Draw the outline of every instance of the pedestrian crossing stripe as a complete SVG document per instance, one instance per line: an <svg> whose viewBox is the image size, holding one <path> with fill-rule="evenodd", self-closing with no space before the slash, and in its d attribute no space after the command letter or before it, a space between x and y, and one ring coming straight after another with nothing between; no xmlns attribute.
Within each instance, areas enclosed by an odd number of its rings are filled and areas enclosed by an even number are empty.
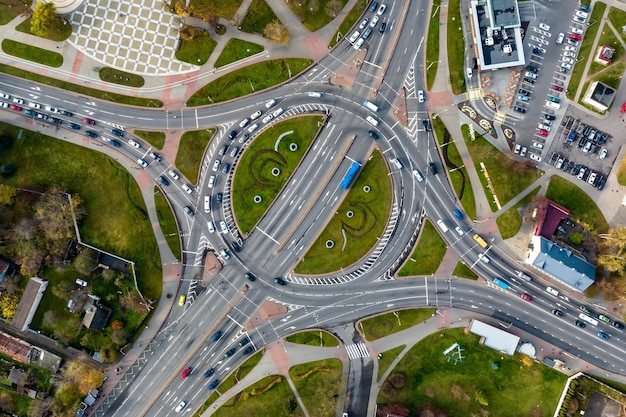
<svg viewBox="0 0 626 417"><path fill-rule="evenodd" d="M346 345L345 348L347 352L350 359L356 359L364 357L369 357L370 354L364 342L359 343L350 345Z"/></svg>

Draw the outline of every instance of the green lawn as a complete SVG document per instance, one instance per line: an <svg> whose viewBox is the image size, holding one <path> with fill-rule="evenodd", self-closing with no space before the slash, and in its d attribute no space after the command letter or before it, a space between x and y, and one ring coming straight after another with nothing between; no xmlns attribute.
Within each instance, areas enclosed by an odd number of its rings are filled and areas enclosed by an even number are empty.
<svg viewBox="0 0 626 417"><path fill-rule="evenodd" d="M429 28L427 40L426 51L427 85L427 90L431 90L434 83L436 73L438 68L439 54L439 50L440 46L439 41L440 19L440 0L433 0L431 7L431 14L429 24Z"/></svg>
<svg viewBox="0 0 626 417"><path fill-rule="evenodd" d="M593 76L597 73L603 71L617 64L624 55L624 51L620 42L617 37L607 24L603 26L603 30L600 35L598 46L605 45L611 46L616 49L612 59L612 63L607 66L593 61L590 65L588 76ZM621 25L616 27L621 31L621 28L626 22L625 20ZM626 18L626 13L624 15Z"/></svg>
<svg viewBox="0 0 626 417"><path fill-rule="evenodd" d="M224 393L239 382L245 378L259 362L262 358L265 353L265 350L260 350L253 355L249 358L240 366L234 371L219 385L218 390L219 392Z"/></svg>
<svg viewBox="0 0 626 417"><path fill-rule="evenodd" d="M454 94L460 94L466 90L465 79L465 52L464 35L462 27L460 11L460 0L450 0L447 9L448 13L447 32L448 63L450 76L451 87Z"/></svg>
<svg viewBox="0 0 626 417"><path fill-rule="evenodd" d="M285 378L279 375L272 375L266 377L245 389L239 394L229 400L211 415L217 417L252 416L289 417L304 417L304 414L295 400L294 394Z"/></svg>
<svg viewBox="0 0 626 417"><path fill-rule="evenodd" d="M187 131L182 135L176 157L175 165L191 184L197 184L200 170L200 166L205 150L215 133L215 129L212 128L195 131Z"/></svg>
<svg viewBox="0 0 626 417"><path fill-rule="evenodd" d="M617 179L619 184L623 186L626 186L626 158L625 158L621 161L617 174Z"/></svg>
<svg viewBox="0 0 626 417"><path fill-rule="evenodd" d="M478 275L473 272L467 265L461 262L458 262L454 270L453 271L452 275L457 277L469 279L473 280L477 280L478 279Z"/></svg>
<svg viewBox="0 0 626 417"><path fill-rule="evenodd" d="M626 22L626 11L624 11L615 7L611 7L608 14L608 19L617 30L623 40L626 41L626 33L622 32L621 28ZM622 52L622 48L620 47L618 52ZM608 33L608 27L607 30Z"/></svg>
<svg viewBox="0 0 626 417"><path fill-rule="evenodd" d="M534 361L531 366L526 366L521 363L518 355L511 357L480 345L478 336L471 334L465 334L464 329L449 329L429 336L416 344L400 361L381 389L377 402L381 406L387 403L402 403L411 410L428 406L441 411L442 415L457 416L524 417L528 416L547 417L554 413L567 376ZM459 343L462 349L463 361L455 366L441 353L454 343ZM390 384L389 380L395 380L395 386ZM498 365L497 369L493 369L494 362Z"/></svg>
<svg viewBox="0 0 626 417"><path fill-rule="evenodd" d="M368 0L358 0L350 11L346 16L344 20L339 27L337 31L330 41L329 47L333 47L344 37L346 37L351 29L355 24L359 18L363 13L367 6Z"/></svg>
<svg viewBox="0 0 626 417"><path fill-rule="evenodd" d="M72 32L72 28L70 24L63 24L63 23L58 16L56 24L59 30L52 30L48 31L47 36L41 38L47 39L58 42L62 42L70 37ZM34 36L39 36L31 32L31 18L29 17L16 26L17 31L33 35Z"/></svg>
<svg viewBox="0 0 626 417"><path fill-rule="evenodd" d="M193 39L189 40L180 39L180 45L175 55L178 60L196 65L202 65L206 63L217 44L217 42L212 38L208 32L193 29L194 31L194 35Z"/></svg>
<svg viewBox="0 0 626 417"><path fill-rule="evenodd" d="M252 0L247 12L246 16L240 25L240 30L244 32L263 34L266 25L273 21L278 19L276 15L273 11L267 4L265 0Z"/></svg>
<svg viewBox="0 0 626 417"><path fill-rule="evenodd" d="M325 331L320 331L311 330L297 333L286 337L286 341L288 342L319 347L335 347L339 346L339 342L334 336L329 333Z"/></svg>
<svg viewBox="0 0 626 417"><path fill-rule="evenodd" d="M579 100L579 104L596 113L602 114L606 114L606 112L600 112L595 108L583 102L584 94L588 89L591 83L595 81L599 81L617 90L618 90L624 73L626 69L626 64L622 61L618 62L615 62L594 75L590 81L585 82L582 89L582 93ZM621 103L615 103L619 106Z"/></svg>
<svg viewBox="0 0 626 417"><path fill-rule="evenodd" d="M218 68L256 54L264 50L263 46L236 38L231 38L227 43L222 52L215 63L215 67Z"/></svg>
<svg viewBox="0 0 626 417"><path fill-rule="evenodd" d="M401 310L380 315L365 319L359 322L358 327L366 340L373 341L397 332L402 331L424 322L430 318L435 314L435 309L429 308L423 308L419 309L415 309Z"/></svg>
<svg viewBox="0 0 626 417"><path fill-rule="evenodd" d="M193 415L193 417L201 417L206 410L218 399L220 395L216 392L214 391L209 397L203 404Z"/></svg>
<svg viewBox="0 0 626 417"><path fill-rule="evenodd" d="M439 266L447 250L447 246L445 242L441 237L430 221L426 219L423 224L423 228L416 246L413 252L398 273L398 276L408 276L427 275L434 274Z"/></svg>
<svg viewBox="0 0 626 417"><path fill-rule="evenodd" d="M299 17L304 27L311 32L315 32L328 24L339 14L348 1L349 0L304 0L302 1L290 1L286 3L290 7L291 11Z"/></svg>
<svg viewBox="0 0 626 417"><path fill-rule="evenodd" d="M378 359L378 370L377 381L379 381L390 366L397 357L406 347L406 345L402 345L383 352L381 352L382 357Z"/></svg>
<svg viewBox="0 0 626 417"><path fill-rule="evenodd" d="M216 16L225 18L227 20L231 20L235 15L243 0L191 0L189 4L189 12L193 15L197 15Z"/></svg>
<svg viewBox="0 0 626 417"><path fill-rule="evenodd" d="M231 196L233 213L241 231L245 235L251 232L287 182L314 140L324 120L323 116L305 116L285 120L263 131L250 145L240 159L233 179ZM285 133L282 139L276 153L275 146L278 138ZM271 171L275 168L280 169L280 175L274 176ZM258 195L263 199L260 203L255 203L253 198ZM297 150L292 152L289 148L292 143L297 145Z"/></svg>
<svg viewBox="0 0 626 417"><path fill-rule="evenodd" d="M505 204L521 192L530 185L543 174L543 171L536 169L532 165L520 162L502 153L485 139L481 137L477 137L473 142L470 138L468 125L462 125L462 129L468 149L482 184L491 208L494 213L498 209L491 197L493 191L487 187L487 180L485 174L481 169L480 162L484 163L492 185L501 205Z"/></svg>
<svg viewBox="0 0 626 417"><path fill-rule="evenodd" d="M112 83L138 88L143 87L145 81L143 77L136 74L125 72L115 68L108 67L104 67L100 69L99 74L101 80Z"/></svg>
<svg viewBox="0 0 626 417"><path fill-rule="evenodd" d="M127 96L84 86L63 81L48 77L35 73L29 72L19 68L3 64L0 64L0 72L25 79L52 86L79 94L96 98L107 101L136 106L162 108L163 104L160 100L140 97Z"/></svg>
<svg viewBox="0 0 626 417"><path fill-rule="evenodd" d="M258 63L230 72L206 85L199 90L188 100L186 104L191 107L205 105L225 101L236 98L274 86L283 82L298 74L311 65L313 61L309 59L299 58L290 58L288 59L277 59Z"/></svg>
<svg viewBox="0 0 626 417"><path fill-rule="evenodd" d="M14 391L13 390L0 388L0 399L2 399L2 408L4 412L11 413L5 415L13 415L12 412L17 416L24 417L31 416L30 410L31 404L31 398L25 395L21 395Z"/></svg>
<svg viewBox="0 0 626 417"><path fill-rule="evenodd" d="M387 166L383 157L379 150L375 150L367 161L361 161L364 165L361 169L344 199L334 215L295 269L295 273L306 274L318 274L329 273L354 264L365 256L375 247L384 231L389 218L392 202L392 189ZM335 244L331 249L326 246L330 240ZM366 186L370 187L369 191L365 191ZM353 217L348 217L351 213Z"/></svg>
<svg viewBox="0 0 626 417"><path fill-rule="evenodd" d="M452 137L444 147L443 145L446 141L446 128L444 122L439 118L432 119L434 133L437 139L447 167L449 177L456 194L459 198L465 212L470 219L476 218L476 207L475 198L471 182L470 182L468 173L461 158L457 148ZM453 165L451 167L445 159L445 154Z"/></svg>
<svg viewBox="0 0 626 417"><path fill-rule="evenodd" d="M519 213L520 208L530 203L535 195L540 191L540 187L537 187L515 205L496 218L496 222L498 226L502 239L507 239L516 235L520 228L522 223L522 218Z"/></svg>
<svg viewBox="0 0 626 417"><path fill-rule="evenodd" d="M571 212L570 216L578 222L583 223L588 230L598 233L607 233L609 227L607 222L600 209L590 197L580 188L573 183L565 179L558 176L553 176L550 181L546 195L546 197L569 209Z"/></svg>
<svg viewBox="0 0 626 417"><path fill-rule="evenodd" d="M570 100L574 98L582 78L585 66L588 59L593 59L592 55L596 52L591 50L593 44L599 27L604 24L601 20L602 17L606 8L606 4L601 2L596 2L588 21L591 22L595 21L596 23L591 26L587 26L584 38L579 48L578 59L584 59L577 64L576 64L572 70L567 90L567 96ZM581 95L582 96L584 94L584 90Z"/></svg>
<svg viewBox="0 0 626 417"><path fill-rule="evenodd" d="M133 130L133 134L134 134L141 138L155 148L161 150L163 147L166 137L165 132L155 131Z"/></svg>
<svg viewBox="0 0 626 417"><path fill-rule="evenodd" d="M168 246L174 255L178 260L182 260L181 253L181 249L177 224L173 212L166 199L158 188L155 187L154 197L155 199L155 206L160 226Z"/></svg>
<svg viewBox="0 0 626 417"><path fill-rule="evenodd" d="M0 4L0 26L5 25L21 14L31 12L30 7L33 1L25 0L3 0Z"/></svg>
<svg viewBox="0 0 626 417"><path fill-rule="evenodd" d="M4 39L2 42L2 48L4 52L10 55L34 62L56 68L61 66L63 63L63 57L61 54L37 47L8 39Z"/></svg>
<svg viewBox="0 0 626 417"><path fill-rule="evenodd" d="M337 410L337 400L345 389L342 385L342 362L338 359L333 358L293 366L289 370L289 374L298 393L309 415L323 417L323 416L332 417L336 416Z"/></svg>

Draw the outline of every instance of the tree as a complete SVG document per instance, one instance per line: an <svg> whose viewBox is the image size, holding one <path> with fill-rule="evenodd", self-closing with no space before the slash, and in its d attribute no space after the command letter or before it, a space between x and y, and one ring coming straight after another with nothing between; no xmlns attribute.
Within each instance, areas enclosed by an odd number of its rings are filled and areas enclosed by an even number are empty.
<svg viewBox="0 0 626 417"><path fill-rule="evenodd" d="M584 235L582 233L578 232L574 232L570 234L569 239L572 244L578 245L582 243L584 239Z"/></svg>
<svg viewBox="0 0 626 417"><path fill-rule="evenodd" d="M0 295L0 313L3 319L4 319L9 323L13 318L19 305L20 298L16 295L5 292Z"/></svg>
<svg viewBox="0 0 626 417"><path fill-rule="evenodd" d="M82 247L81 251L76 257L73 262L74 268L79 272L86 275L91 273L97 266L97 253L86 247Z"/></svg>
<svg viewBox="0 0 626 417"><path fill-rule="evenodd" d="M271 40L284 44L288 44L290 40L290 35L288 30L279 20L275 20L267 24L263 32L266 37Z"/></svg>
<svg viewBox="0 0 626 417"><path fill-rule="evenodd" d="M17 193L17 189L8 185L4 184L0 184L0 205L4 205L8 206L12 205L15 201L16 193Z"/></svg>
<svg viewBox="0 0 626 417"><path fill-rule="evenodd" d="M327 4L325 10L326 14L334 18L340 13L343 8L343 3L339 0L330 0Z"/></svg>
<svg viewBox="0 0 626 417"><path fill-rule="evenodd" d="M113 330L120 330L124 328L124 322L120 320L117 319L112 322L111 326Z"/></svg>
<svg viewBox="0 0 626 417"><path fill-rule="evenodd" d="M56 12L54 3L50 2L38 1L35 6L31 19L31 32L36 35L42 37L47 36L50 32L58 27L60 19L56 16Z"/></svg>
<svg viewBox="0 0 626 417"><path fill-rule="evenodd" d="M307 3L307 7L311 12L315 12L319 10L320 5L318 0L309 0Z"/></svg>
<svg viewBox="0 0 626 417"><path fill-rule="evenodd" d="M53 295L58 298L62 300L67 300L70 296L74 285L70 282L66 281L60 281L52 286L51 290Z"/></svg>
<svg viewBox="0 0 626 417"><path fill-rule="evenodd" d="M11 176L15 173L16 169L15 165L11 164L3 164L0 168L0 175L1 175L6 178Z"/></svg>
<svg viewBox="0 0 626 417"><path fill-rule="evenodd" d="M609 233L598 235L602 239L601 253L598 257L598 264L603 266L606 269L613 272L623 272L626 266L626 227L621 225L609 230Z"/></svg>
<svg viewBox="0 0 626 417"><path fill-rule="evenodd" d="M5 152L9 150L12 146L13 142L13 136L1 135L0 138L0 152Z"/></svg>

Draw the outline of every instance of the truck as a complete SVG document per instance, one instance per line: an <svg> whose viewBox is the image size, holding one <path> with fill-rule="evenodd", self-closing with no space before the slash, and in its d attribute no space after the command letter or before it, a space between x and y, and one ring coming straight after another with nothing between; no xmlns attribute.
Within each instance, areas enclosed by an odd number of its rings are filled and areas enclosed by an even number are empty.
<svg viewBox="0 0 626 417"><path fill-rule="evenodd" d="M532 282L530 281L532 280L530 276L526 274L521 271L516 271L516 275L520 278L528 282Z"/></svg>
<svg viewBox="0 0 626 417"><path fill-rule="evenodd" d="M500 287L506 290L510 289L509 288L509 284L503 280L497 277L496 276L493 280L494 283Z"/></svg>
<svg viewBox="0 0 626 417"><path fill-rule="evenodd" d="M473 234L473 238L476 242L481 248L485 249L489 246L485 240L478 234L474 233L476 234Z"/></svg>
<svg viewBox="0 0 626 417"><path fill-rule="evenodd" d="M379 107L375 104L374 103L367 100L366 99L363 103L364 107L373 112L377 112Z"/></svg>

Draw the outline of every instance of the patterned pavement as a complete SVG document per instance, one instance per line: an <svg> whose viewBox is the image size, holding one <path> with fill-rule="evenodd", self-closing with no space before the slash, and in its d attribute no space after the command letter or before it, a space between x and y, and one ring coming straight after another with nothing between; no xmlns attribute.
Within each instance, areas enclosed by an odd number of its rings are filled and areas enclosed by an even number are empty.
<svg viewBox="0 0 626 417"><path fill-rule="evenodd" d="M73 27L73 33L69 40L74 47L103 64L141 75L163 75L196 71L199 67L179 61L175 57L178 41L178 33L182 23L179 17L167 11L167 6L161 0L133 0L126 2L115 0L86 0L82 6L68 17Z"/></svg>

